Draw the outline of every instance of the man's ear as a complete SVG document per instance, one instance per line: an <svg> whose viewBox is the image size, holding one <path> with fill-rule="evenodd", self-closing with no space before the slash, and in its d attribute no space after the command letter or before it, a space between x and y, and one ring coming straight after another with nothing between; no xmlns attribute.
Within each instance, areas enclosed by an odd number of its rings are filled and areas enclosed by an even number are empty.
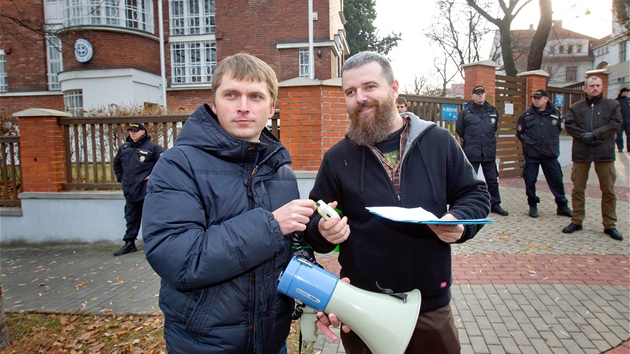
<svg viewBox="0 0 630 354"><path fill-rule="evenodd" d="M399 84L397 80L394 80L393 84L392 85L392 90L393 90L395 94L395 98L397 98L399 94Z"/></svg>
<svg viewBox="0 0 630 354"><path fill-rule="evenodd" d="M210 106L211 109L214 114L216 115L217 113L216 107L214 103L213 102Z"/></svg>
<svg viewBox="0 0 630 354"><path fill-rule="evenodd" d="M275 112L275 105L276 107L275 103L273 103L270 108L269 119L270 119L274 116Z"/></svg>

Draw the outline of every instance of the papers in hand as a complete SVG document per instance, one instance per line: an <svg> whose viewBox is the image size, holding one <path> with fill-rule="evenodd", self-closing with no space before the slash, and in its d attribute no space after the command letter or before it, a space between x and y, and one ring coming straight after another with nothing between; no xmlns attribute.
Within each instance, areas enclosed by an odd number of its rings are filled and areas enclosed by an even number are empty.
<svg viewBox="0 0 630 354"><path fill-rule="evenodd" d="M395 221L402 222L424 224L436 224L451 225L464 224L462 225L471 224L493 224L492 220L487 218L481 219L453 220L442 220L430 212L421 207L413 208L389 207L366 207L370 212L381 217Z"/></svg>

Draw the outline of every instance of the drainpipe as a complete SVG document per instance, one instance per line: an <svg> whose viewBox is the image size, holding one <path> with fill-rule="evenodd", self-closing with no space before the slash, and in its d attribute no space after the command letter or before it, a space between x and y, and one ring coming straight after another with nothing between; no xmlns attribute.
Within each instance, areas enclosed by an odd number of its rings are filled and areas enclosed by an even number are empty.
<svg viewBox="0 0 630 354"><path fill-rule="evenodd" d="M313 32L313 0L308 0L308 20L309 42L309 78L314 80L314 65Z"/></svg>
<svg viewBox="0 0 630 354"><path fill-rule="evenodd" d="M160 52L160 59L162 87L163 106L166 111L167 106L166 85L166 78L165 59L164 36L163 15L162 0L158 0L158 7L159 27L158 25L159 30Z"/></svg>

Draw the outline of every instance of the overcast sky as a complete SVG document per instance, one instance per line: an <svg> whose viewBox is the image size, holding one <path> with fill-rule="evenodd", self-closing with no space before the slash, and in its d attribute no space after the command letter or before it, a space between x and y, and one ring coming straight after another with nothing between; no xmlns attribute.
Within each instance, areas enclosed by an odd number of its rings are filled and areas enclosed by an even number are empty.
<svg viewBox="0 0 630 354"><path fill-rule="evenodd" d="M375 23L381 37L394 32L402 32L402 42L387 55L391 59L395 74L403 89L412 86L414 76L429 75L433 72L433 50L429 41L424 34L432 21L437 21L439 17L433 1L420 0L376 0L376 6L377 18ZM559 19L563 20L563 27L596 38L601 38L611 33L612 29L611 20L611 14L612 0L595 1L591 0L553 0L554 20ZM530 24L537 25L539 14L538 1L534 0L515 18L512 29L528 29ZM486 41L489 47L492 41L491 36ZM491 25L494 31L495 26Z"/></svg>

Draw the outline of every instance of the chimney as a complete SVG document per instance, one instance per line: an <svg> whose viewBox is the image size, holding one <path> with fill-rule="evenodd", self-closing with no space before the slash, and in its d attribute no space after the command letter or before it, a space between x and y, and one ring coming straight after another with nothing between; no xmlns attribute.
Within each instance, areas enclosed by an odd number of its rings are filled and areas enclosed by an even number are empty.
<svg viewBox="0 0 630 354"><path fill-rule="evenodd" d="M562 28L562 20L553 20L552 23L553 21L553 26L558 28Z"/></svg>

